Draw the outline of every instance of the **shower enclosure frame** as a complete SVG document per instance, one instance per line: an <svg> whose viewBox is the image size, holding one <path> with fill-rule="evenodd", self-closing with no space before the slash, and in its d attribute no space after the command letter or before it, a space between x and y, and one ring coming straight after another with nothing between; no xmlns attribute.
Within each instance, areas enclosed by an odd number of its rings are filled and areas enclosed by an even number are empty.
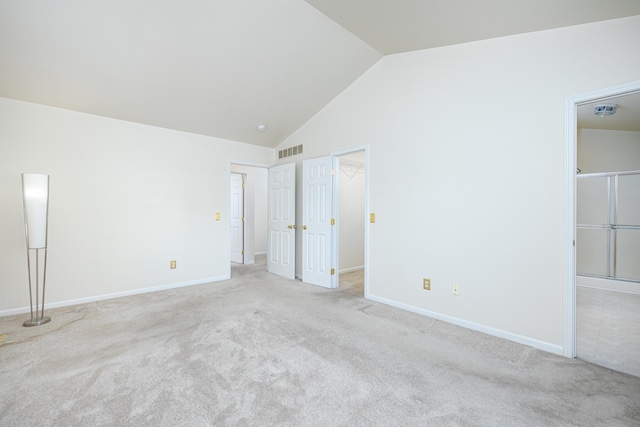
<svg viewBox="0 0 640 427"><path fill-rule="evenodd" d="M618 260L619 238L618 233L622 231L633 230L640 232L640 221L636 224L624 224L619 222L619 216L620 208L619 204L620 186L620 176L640 176L640 170L630 171L599 173L580 174L576 176L578 182L593 179L606 178L607 202L606 223L581 223L578 221L576 225L577 232L588 230L606 230L606 268L604 274L598 274L581 270L580 262L576 262L576 274L580 276L600 278L604 279L640 283L640 277L625 277L621 275L618 266ZM576 244L576 251L580 250L581 241L577 235ZM580 211L577 216L580 217Z"/></svg>

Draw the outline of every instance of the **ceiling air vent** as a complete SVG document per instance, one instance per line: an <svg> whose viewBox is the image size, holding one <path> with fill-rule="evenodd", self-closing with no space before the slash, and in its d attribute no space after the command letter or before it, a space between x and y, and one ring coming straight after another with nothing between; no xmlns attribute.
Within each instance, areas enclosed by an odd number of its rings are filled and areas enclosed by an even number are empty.
<svg viewBox="0 0 640 427"><path fill-rule="evenodd" d="M602 117L606 116L610 116L614 114L615 114L616 111L618 106L615 104L599 104L601 105L596 105L594 108L594 114Z"/></svg>
<svg viewBox="0 0 640 427"><path fill-rule="evenodd" d="M279 159L301 154L303 153L303 145L299 145L287 148L286 148L282 150L279 150Z"/></svg>

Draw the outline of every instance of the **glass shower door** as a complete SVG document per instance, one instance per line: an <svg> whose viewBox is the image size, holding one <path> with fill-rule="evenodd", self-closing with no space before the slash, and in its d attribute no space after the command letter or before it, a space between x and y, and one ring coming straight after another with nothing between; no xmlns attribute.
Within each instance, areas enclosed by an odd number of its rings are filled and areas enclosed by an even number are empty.
<svg viewBox="0 0 640 427"><path fill-rule="evenodd" d="M640 174L617 175L617 203L615 227L616 229L616 258L615 273L616 277L623 280L640 281Z"/></svg>
<svg viewBox="0 0 640 427"><path fill-rule="evenodd" d="M576 261L577 273L581 275L603 277L609 277L611 273L611 261L609 240L611 228L609 224L610 220L610 191L611 185L609 176L586 176L579 176L577 183L577 225L576 248Z"/></svg>
<svg viewBox="0 0 640 427"><path fill-rule="evenodd" d="M578 275L597 277L618 280L640 282L640 171L627 172L579 175L577 181L577 219L576 242L576 266Z"/></svg>

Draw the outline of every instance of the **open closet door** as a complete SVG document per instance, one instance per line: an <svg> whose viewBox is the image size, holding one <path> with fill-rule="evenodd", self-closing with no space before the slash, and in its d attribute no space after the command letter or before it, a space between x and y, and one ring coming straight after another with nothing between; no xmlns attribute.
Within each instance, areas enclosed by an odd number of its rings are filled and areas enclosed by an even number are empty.
<svg viewBox="0 0 640 427"><path fill-rule="evenodd" d="M270 168L268 184L269 197L268 201L269 219L268 223L267 270L272 273L280 275L291 279L295 279L295 162Z"/></svg>
<svg viewBox="0 0 640 427"><path fill-rule="evenodd" d="M231 261L237 263L244 264L244 178L243 174L231 172L231 213L230 217L231 237Z"/></svg>
<svg viewBox="0 0 640 427"><path fill-rule="evenodd" d="M305 160L303 164L302 243L302 281L308 283L330 288L336 286L333 244L334 239L335 221L333 213L333 198L334 178L333 157L323 157L318 159Z"/></svg>

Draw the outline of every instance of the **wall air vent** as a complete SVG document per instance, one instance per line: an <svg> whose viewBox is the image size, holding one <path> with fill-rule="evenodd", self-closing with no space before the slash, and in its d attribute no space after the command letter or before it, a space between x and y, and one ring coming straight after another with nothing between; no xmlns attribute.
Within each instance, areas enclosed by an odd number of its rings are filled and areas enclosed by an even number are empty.
<svg viewBox="0 0 640 427"><path fill-rule="evenodd" d="M599 104L594 107L594 114L602 117L606 116L610 116L614 114L615 114L616 111L618 106L615 104Z"/></svg>
<svg viewBox="0 0 640 427"><path fill-rule="evenodd" d="M298 145L296 146L295 146L279 150L279 156L278 158L280 159L301 154L303 153L303 145Z"/></svg>

